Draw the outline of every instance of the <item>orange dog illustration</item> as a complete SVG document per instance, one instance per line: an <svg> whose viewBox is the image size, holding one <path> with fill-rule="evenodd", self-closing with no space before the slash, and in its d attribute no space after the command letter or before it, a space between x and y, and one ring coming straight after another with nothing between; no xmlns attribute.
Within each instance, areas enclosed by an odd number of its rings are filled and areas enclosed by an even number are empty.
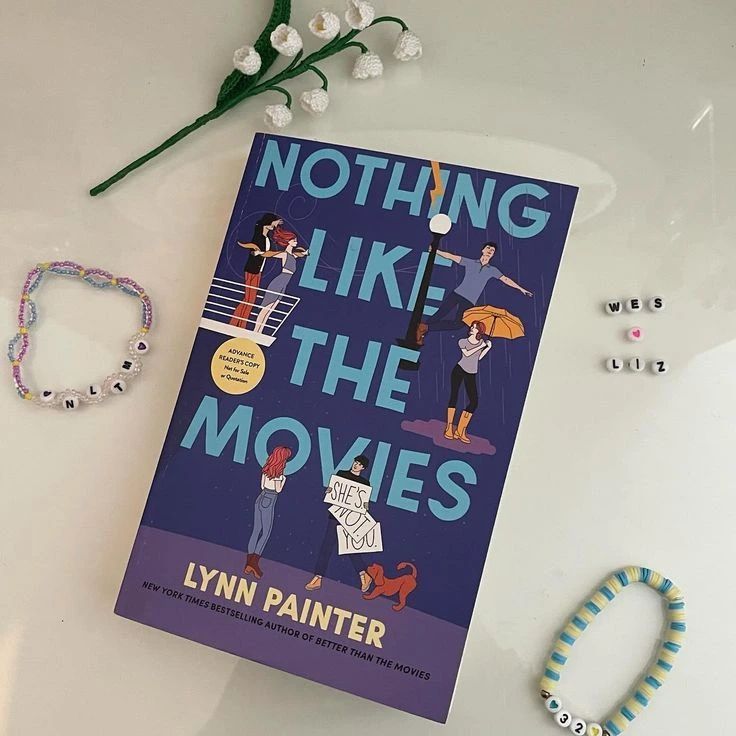
<svg viewBox="0 0 736 736"><path fill-rule="evenodd" d="M401 611L406 605L407 596L416 588L417 569L412 563L402 562L397 565L397 571L409 567L411 572L392 578L385 576L383 566L377 563L372 563L366 568L366 572L373 582L375 586L372 591L363 595L364 600L370 600L382 595L389 597L398 594L399 602L392 606L394 611Z"/></svg>

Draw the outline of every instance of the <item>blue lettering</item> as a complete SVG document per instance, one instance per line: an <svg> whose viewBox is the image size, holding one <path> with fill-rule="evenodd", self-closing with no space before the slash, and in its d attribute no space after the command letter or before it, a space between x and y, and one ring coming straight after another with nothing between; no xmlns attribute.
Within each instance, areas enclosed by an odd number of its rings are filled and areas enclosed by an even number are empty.
<svg viewBox="0 0 736 736"><path fill-rule="evenodd" d="M351 236L349 241L339 279L335 291L336 295L347 296L354 276L363 241L361 237Z"/></svg>
<svg viewBox="0 0 736 736"><path fill-rule="evenodd" d="M301 341L300 342L299 350L293 366L290 383L302 387L313 349L317 345L325 346L328 339L328 333L299 325L294 325L291 336Z"/></svg>
<svg viewBox="0 0 736 736"><path fill-rule="evenodd" d="M388 164L388 159L364 154L356 154L355 163L360 166L364 167L356 194L355 201L355 205L365 205L374 173L376 169L386 169Z"/></svg>
<svg viewBox="0 0 736 736"><path fill-rule="evenodd" d="M286 160L282 160L278 141L270 138L267 142L255 182L255 186L262 187L267 184L270 171L273 170L276 181L277 188L282 191L287 191L290 187L301 144L291 142Z"/></svg>
<svg viewBox="0 0 736 736"><path fill-rule="evenodd" d="M482 194L479 202L476 196L471 175L461 171L457 176L448 215L453 222L457 222L461 206L465 202L473 227L483 228L487 226L493 195L496 183L495 179L485 178Z"/></svg>
<svg viewBox="0 0 736 736"><path fill-rule="evenodd" d="M425 166L421 167L414 189L406 190L400 188L402 178L405 167L404 162L397 162L394 166L384 199L382 208L392 210L397 201L402 201L410 204L409 211L411 215L419 215L427 194L427 185L431 171L430 167Z"/></svg>
<svg viewBox="0 0 736 736"><path fill-rule="evenodd" d="M339 381L344 380L355 383L356 387L352 397L356 400L365 402L369 391L371 382L376 368L381 348L381 342L369 341L367 347L363 363L360 367L346 366L344 362L349 339L346 335L337 334L322 389L323 393L334 395Z"/></svg>
<svg viewBox="0 0 736 736"><path fill-rule="evenodd" d="M513 237L526 238L533 237L543 230L549 220L550 214L545 211L525 206L521 215L532 223L528 225L518 225L512 221L510 213L511 204L518 196L533 197L538 200L544 200L549 194L543 187L532 183L525 183L512 186L503 194L499 201L498 210L499 221L504 230Z"/></svg>
<svg viewBox="0 0 736 736"><path fill-rule="evenodd" d="M299 281L301 287L321 292L325 292L328 284L327 280L320 278L315 275L319 262L321 253L325 238L326 232L319 228L315 228L309 245L310 257L304 259L301 275Z"/></svg>
<svg viewBox="0 0 736 736"><path fill-rule="evenodd" d="M405 348L391 344L376 398L376 406L403 413L405 409L405 402L392 396L393 392L408 394L411 386L409 381L397 378L396 374L400 361L405 360L417 363L419 356L418 351Z"/></svg>
<svg viewBox="0 0 736 736"><path fill-rule="evenodd" d="M201 429L205 427L205 453L210 456L219 457L232 436L236 434L235 448L233 454L233 461L244 464L247 452L247 445L250 433L253 411L251 407L238 405L221 430L218 430L218 404L217 399L205 394L180 444L184 448L191 449Z"/></svg>
<svg viewBox="0 0 736 736"><path fill-rule="evenodd" d="M388 505L416 513L419 505L417 499L406 498L404 493L421 494L423 486L423 480L408 477L408 473L411 465L428 466L431 458L429 454L402 449L399 454L387 500Z"/></svg>
<svg viewBox="0 0 736 736"><path fill-rule="evenodd" d="M339 462L335 464L332 448L331 430L328 428L318 427L317 432L323 482L326 488L332 474L341 469L348 469L352 464L353 458L365 451L370 443L370 439L363 437L357 437Z"/></svg>
<svg viewBox="0 0 736 736"><path fill-rule="evenodd" d="M437 471L437 481L440 487L457 502L451 507L445 506L435 499L430 499L427 505L435 517L443 521L456 521L466 514L470 506L470 498L466 490L455 482L451 477L454 473L460 475L465 482L471 485L477 485L477 477L474 468L464 461L458 460L449 460L441 464Z"/></svg>
<svg viewBox="0 0 736 736"><path fill-rule="evenodd" d="M300 181L306 193L318 199L325 199L333 197L340 193L345 187L350 177L350 167L346 158L340 151L330 148L323 148L312 153L303 162L300 175ZM332 185L326 186L318 186L312 180L311 176L313 167L322 160L332 161L338 166L337 177Z"/></svg>
<svg viewBox="0 0 736 736"><path fill-rule="evenodd" d="M371 249L368 263L365 270L358 295L361 300L370 301L379 275L384 284L390 305L395 308L402 308L402 302L394 267L395 263L409 253L411 249L401 246L397 246L386 252L386 243L374 241Z"/></svg>

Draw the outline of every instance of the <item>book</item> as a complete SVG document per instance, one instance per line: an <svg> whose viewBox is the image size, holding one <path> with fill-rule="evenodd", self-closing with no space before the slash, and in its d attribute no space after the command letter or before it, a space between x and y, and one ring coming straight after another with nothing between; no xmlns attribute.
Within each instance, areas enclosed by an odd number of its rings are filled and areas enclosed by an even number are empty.
<svg viewBox="0 0 736 736"><path fill-rule="evenodd" d="M436 721L447 719L491 535L576 198L576 187L463 166L274 135L256 134L213 277L209 283L196 336L115 609L120 616Z"/></svg>

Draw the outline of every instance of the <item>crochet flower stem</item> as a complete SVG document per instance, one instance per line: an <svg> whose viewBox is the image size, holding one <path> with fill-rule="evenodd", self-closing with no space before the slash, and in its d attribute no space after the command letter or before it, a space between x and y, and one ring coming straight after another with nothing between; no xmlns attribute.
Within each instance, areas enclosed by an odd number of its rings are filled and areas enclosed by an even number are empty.
<svg viewBox="0 0 736 736"><path fill-rule="evenodd" d="M314 64L349 48L358 46L364 54L367 50L364 44L351 40L362 31L354 29L342 36L338 35L321 48L302 58L303 52L299 52L286 68L269 79L248 87L241 92L233 95L218 103L215 107L175 133L157 146L90 190L89 195L94 196L100 194L132 172L198 129L218 118L244 100L270 90L280 91L287 96L287 105L291 107L291 97L287 91L277 85L286 80L295 78L308 71L314 72L321 78L323 89L327 89L327 78ZM393 22L399 24L403 30L407 30L407 26L399 17L383 16L374 20L369 27L385 22Z"/></svg>
<svg viewBox="0 0 736 736"><path fill-rule="evenodd" d="M292 97L290 93L285 89L279 86L274 85L267 88L271 91L276 91L282 93L286 98L286 106L291 109L292 101Z"/></svg>
<svg viewBox="0 0 736 736"><path fill-rule="evenodd" d="M322 89L327 90L328 88L328 80L326 76L316 67L310 65L309 70L313 72L318 76L319 76L322 82Z"/></svg>

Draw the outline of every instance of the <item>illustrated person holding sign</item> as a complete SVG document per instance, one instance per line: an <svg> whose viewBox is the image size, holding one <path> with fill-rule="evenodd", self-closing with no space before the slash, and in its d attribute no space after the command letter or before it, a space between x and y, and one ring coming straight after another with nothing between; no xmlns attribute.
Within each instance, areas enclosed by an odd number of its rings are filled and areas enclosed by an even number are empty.
<svg viewBox="0 0 736 736"><path fill-rule="evenodd" d="M335 516L328 511L327 525L318 555L314 576L305 586L307 590L317 590L321 588L323 577L326 573L330 560L338 545L338 539L337 535L339 522ZM370 482L361 474L369 468L370 460L364 455L357 455L354 460L350 469L338 471L335 475L345 479L368 489L368 499L370 492ZM369 589L371 581L362 565L358 555L350 553L349 558L359 576L361 592L365 592ZM363 506L368 507L367 499ZM328 488L328 493L334 489Z"/></svg>

